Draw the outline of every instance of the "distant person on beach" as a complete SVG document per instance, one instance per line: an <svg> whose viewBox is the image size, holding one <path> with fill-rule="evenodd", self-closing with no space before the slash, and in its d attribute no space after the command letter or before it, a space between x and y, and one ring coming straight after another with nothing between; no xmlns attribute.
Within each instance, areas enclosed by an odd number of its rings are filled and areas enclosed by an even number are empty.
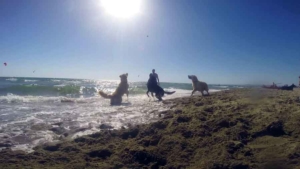
<svg viewBox="0 0 300 169"><path fill-rule="evenodd" d="M149 75L149 79L147 83L147 87L148 89L146 93L149 98L149 92L151 92L151 96L153 97L153 93L155 93L155 97L160 101L162 101L162 96L163 98L164 94L168 94L169 95L175 93L175 91L170 92L166 91L158 85L157 81L157 77L153 77L155 76L151 73Z"/></svg>
<svg viewBox="0 0 300 169"><path fill-rule="evenodd" d="M158 75L159 74L155 73L155 69L152 70L152 75L154 76L157 81L158 86L159 84L159 80Z"/></svg>

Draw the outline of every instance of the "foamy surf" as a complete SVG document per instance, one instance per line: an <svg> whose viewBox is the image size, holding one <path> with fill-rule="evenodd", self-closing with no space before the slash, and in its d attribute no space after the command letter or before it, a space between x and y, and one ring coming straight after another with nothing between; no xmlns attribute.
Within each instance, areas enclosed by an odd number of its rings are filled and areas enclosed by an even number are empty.
<svg viewBox="0 0 300 169"><path fill-rule="evenodd" d="M8 81L13 81L13 82L18 80L15 78L9 78L5 80Z"/></svg>
<svg viewBox="0 0 300 169"><path fill-rule="evenodd" d="M39 80L30 80L26 79L23 81L28 82L37 82Z"/></svg>
<svg viewBox="0 0 300 169"><path fill-rule="evenodd" d="M6 148L10 148L14 150L20 150L31 151L34 146L48 142L53 142L65 139L72 139L82 135L92 134L106 128L117 129L134 125L153 122L159 119L158 113L170 108L155 99L157 98L148 98L146 94L147 89L145 82L129 83L129 98L123 96L123 104L120 106L110 106L110 100L101 98L98 94L98 90L103 90L109 93L114 92L119 82L120 81L110 81L106 80L102 81L92 80L64 79L34 78L0 78L0 149ZM168 83L161 83L161 86L168 91L177 91L171 95L164 95L163 100L190 96L192 91L192 84ZM223 90L228 90L230 86L228 88L216 87L210 85L210 92L215 92ZM199 91L194 95L202 95Z"/></svg>
<svg viewBox="0 0 300 169"><path fill-rule="evenodd" d="M0 123L0 143L9 143L9 147L15 150L20 149L18 150L32 151L32 147L38 144L49 142L58 141L67 138L72 138L83 135L90 134L101 130L99 125L104 124L110 126L115 129L143 123L149 123L158 119L158 112L169 109L166 106L159 102L150 100L147 96L141 96L143 95L129 97L128 102L126 96L121 106L110 106L109 100L105 100L99 97L89 98L85 98L67 99L70 101L62 101L67 98L60 98L61 100L53 98L30 97L13 96L16 101L14 103L15 108L8 106L1 106Z"/></svg>

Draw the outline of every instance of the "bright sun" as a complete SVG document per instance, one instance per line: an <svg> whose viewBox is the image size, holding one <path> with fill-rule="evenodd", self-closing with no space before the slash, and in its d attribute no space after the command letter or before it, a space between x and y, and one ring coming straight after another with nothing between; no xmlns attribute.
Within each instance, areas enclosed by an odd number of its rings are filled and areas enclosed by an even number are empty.
<svg viewBox="0 0 300 169"><path fill-rule="evenodd" d="M121 18L129 18L134 16L140 13L141 5L141 0L102 0L102 5L106 12L116 17Z"/></svg>

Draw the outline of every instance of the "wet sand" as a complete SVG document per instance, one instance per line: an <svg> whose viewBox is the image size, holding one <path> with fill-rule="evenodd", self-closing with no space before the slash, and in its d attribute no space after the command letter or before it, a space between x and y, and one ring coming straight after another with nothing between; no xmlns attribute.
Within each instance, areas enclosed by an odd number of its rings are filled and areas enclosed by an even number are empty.
<svg viewBox="0 0 300 169"><path fill-rule="evenodd" d="M87 136L77 138L72 141L65 141L58 144L50 144L36 147L34 152L29 154L19 151L3 150L0 154L0 168L127 168L164 168L227 169L232 168L236 169L259 168L297 168L300 164L300 90L288 91L261 89L239 89L227 91L218 92L206 97L196 96L163 101L172 107L170 110L160 113L160 121L149 124L134 126L129 129L113 130L107 130Z"/></svg>

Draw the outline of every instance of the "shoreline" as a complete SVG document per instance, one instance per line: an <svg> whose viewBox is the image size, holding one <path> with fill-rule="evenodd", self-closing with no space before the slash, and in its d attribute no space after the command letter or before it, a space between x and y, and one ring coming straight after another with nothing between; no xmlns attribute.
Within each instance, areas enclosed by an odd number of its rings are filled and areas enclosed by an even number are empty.
<svg viewBox="0 0 300 169"><path fill-rule="evenodd" d="M8 108L0 113L0 150L8 147L14 150L20 150L28 152L32 152L34 147L49 142L55 142L73 139L81 136L95 133L106 127L115 128L113 129L127 128L134 125L148 123L157 121L159 119L157 112L168 110L170 106L149 98L145 95L137 94L132 96L131 94L130 101L125 98L122 106L110 106L108 100L103 100L98 96L84 99L80 98L69 99L62 97L48 97L14 96L0 97L0 102L5 101L9 103L6 105L12 108L10 111L16 110L14 119L9 117L10 113ZM166 96L165 99L167 100L190 95L190 91L186 90L177 90L177 95ZM29 112L28 114L23 114L24 111ZM5 118L11 120L5 122ZM54 109L50 109L50 107L57 107ZM15 102L18 104L10 104ZM93 107L88 108L89 105ZM26 102L24 106L23 102Z"/></svg>
<svg viewBox="0 0 300 169"><path fill-rule="evenodd" d="M162 101L170 106L170 110L163 111L159 115L161 119L154 123L138 125L128 129L112 130L107 130L56 144L49 144L36 147L34 152L29 154L19 151L4 150L0 152L0 168L7 168L125 168L139 168L146 167L157 168L161 167L167 168L260 168L271 165L280 164L285 167L295 168L300 162L300 140L298 136L300 132L300 90L288 91L257 89L233 89L214 93L207 97L195 96L178 98Z"/></svg>

